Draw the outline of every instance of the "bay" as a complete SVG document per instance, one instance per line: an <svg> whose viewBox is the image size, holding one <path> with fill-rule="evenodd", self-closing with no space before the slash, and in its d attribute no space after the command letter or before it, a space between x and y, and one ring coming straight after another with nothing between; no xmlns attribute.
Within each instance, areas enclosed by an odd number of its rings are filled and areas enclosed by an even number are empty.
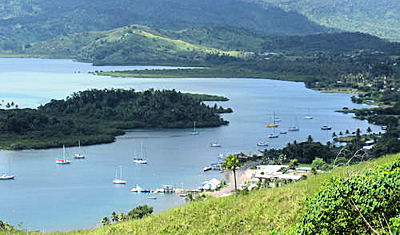
<svg viewBox="0 0 400 235"><path fill-rule="evenodd" d="M376 133L381 129L364 121L354 119L352 115L333 112L344 107L359 108L368 106L351 103L349 94L327 94L305 88L304 83L300 83L263 79L223 78L151 79L98 77L88 73L97 70L109 71L124 69L135 69L170 68L153 66L113 67L100 68L84 63L68 60L20 59L0 59L0 100L17 103L21 107L29 107L34 108L53 99L62 99L74 92L94 88L120 88L142 90L151 88L158 89L174 89L184 92L202 93L225 96L231 99L227 102L208 102L233 108L234 113L222 115L226 120L231 121L229 125L216 128L201 128L198 136L190 136L191 129L157 129L128 131L126 135L118 137L115 143L83 147L80 150L88 157L84 160L72 160L72 164L67 166L57 166L54 160L62 155L62 149L11 151L0 151L0 172L10 172L16 175L15 181L0 182L0 219L15 225L22 221L25 229L47 231L80 229L98 226L102 217L110 215L112 211L125 212L136 206L146 204L153 206L157 212L173 207L184 204L185 200L175 195L158 195L156 200L147 199L148 195L132 193L128 190L137 185L154 189L163 184L173 184L178 187L197 188L201 182L215 177L223 179L224 175L217 172L202 172L203 167L217 161L217 155L240 152L255 153L260 149L255 145L259 141L267 141L270 148L280 148L293 141L305 141L310 134L317 141L332 141L332 133L347 130L354 131L359 127L364 133L369 125ZM271 122L274 111L281 120L277 133L295 125L301 129L297 132L291 132L276 139L268 139L267 135L272 131L264 126ZM138 153L142 144L145 148L149 165L135 165L131 163L134 153ZM112 185L115 170L122 166L124 178L129 182L124 186ZM70 159L78 151L77 148L67 148L67 155ZM212 148L208 145L215 140L221 144L222 148ZM323 131L319 128L323 125L332 125L332 131ZM308 120L303 118L310 114L315 118Z"/></svg>

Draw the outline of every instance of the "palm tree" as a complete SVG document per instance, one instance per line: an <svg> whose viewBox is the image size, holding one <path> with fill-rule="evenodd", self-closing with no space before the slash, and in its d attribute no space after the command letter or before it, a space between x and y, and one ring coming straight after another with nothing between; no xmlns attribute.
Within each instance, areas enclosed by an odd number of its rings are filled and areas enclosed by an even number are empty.
<svg viewBox="0 0 400 235"><path fill-rule="evenodd" d="M230 154L224 159L224 163L220 166L223 168L229 170L233 172L234 182L235 188L235 192L237 189L236 174L236 170L242 166L242 164L240 163L238 158L237 155Z"/></svg>

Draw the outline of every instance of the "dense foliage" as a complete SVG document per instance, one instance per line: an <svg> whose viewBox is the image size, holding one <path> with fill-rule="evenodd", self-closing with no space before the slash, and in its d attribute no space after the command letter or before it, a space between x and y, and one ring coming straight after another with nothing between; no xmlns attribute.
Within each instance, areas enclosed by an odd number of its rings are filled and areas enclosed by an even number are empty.
<svg viewBox="0 0 400 235"><path fill-rule="evenodd" d="M0 232L3 231L15 231L15 227L8 224L7 223L0 220Z"/></svg>
<svg viewBox="0 0 400 235"><path fill-rule="evenodd" d="M117 214L116 212L112 212L111 217L105 217L102 219L102 223L105 227L105 225L109 225L112 223L117 223L126 221L130 220L141 219L152 214L154 210L153 211L153 207L146 205L142 205L136 207L131 210L126 214L125 213L121 213Z"/></svg>
<svg viewBox="0 0 400 235"><path fill-rule="evenodd" d="M296 234L374 234L390 233L397 234L400 230L399 224L400 208L400 160L399 158L394 162L359 175L355 175L347 178L333 178L330 182L323 186L316 196L308 200L306 204L307 208L298 224Z"/></svg>
<svg viewBox="0 0 400 235"><path fill-rule="evenodd" d="M106 90L91 90L75 93L64 100L53 100L37 109L18 109L0 110L0 132L1 148L13 149L34 148L55 147L63 145L74 145L79 139L83 145L112 142L116 135L124 134L123 129L142 128L181 128L192 127L194 120L198 127L210 127L223 125L229 123L219 117L218 113L229 111L217 106L210 107L204 104L201 98L213 99L205 95L183 94L174 90L149 90L142 92L131 90L114 89Z"/></svg>

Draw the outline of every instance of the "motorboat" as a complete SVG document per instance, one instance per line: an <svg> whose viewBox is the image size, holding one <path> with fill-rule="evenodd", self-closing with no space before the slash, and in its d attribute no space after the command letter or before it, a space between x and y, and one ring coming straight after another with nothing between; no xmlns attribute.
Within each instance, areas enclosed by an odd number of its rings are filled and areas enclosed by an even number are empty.
<svg viewBox="0 0 400 235"><path fill-rule="evenodd" d="M146 160L142 158L134 158L132 161L132 163L141 164L147 164L147 160Z"/></svg>
<svg viewBox="0 0 400 235"><path fill-rule="evenodd" d="M204 167L203 170L205 172L212 170L212 167L208 166L206 167Z"/></svg>
<svg viewBox="0 0 400 235"><path fill-rule="evenodd" d="M321 127L321 130L331 130L332 128L332 127L325 125Z"/></svg>
<svg viewBox="0 0 400 235"><path fill-rule="evenodd" d="M268 143L264 141L261 141L257 143L257 146L264 147L264 146L268 146Z"/></svg>
<svg viewBox="0 0 400 235"><path fill-rule="evenodd" d="M268 138L279 138L279 135L272 133L268 135Z"/></svg>
<svg viewBox="0 0 400 235"><path fill-rule="evenodd" d="M214 143L210 143L210 147L221 147L221 144L220 144L216 142L212 142Z"/></svg>
<svg viewBox="0 0 400 235"><path fill-rule="evenodd" d="M16 178L14 177L16 176L12 175L2 174L4 175L0 175L0 180L13 180Z"/></svg>

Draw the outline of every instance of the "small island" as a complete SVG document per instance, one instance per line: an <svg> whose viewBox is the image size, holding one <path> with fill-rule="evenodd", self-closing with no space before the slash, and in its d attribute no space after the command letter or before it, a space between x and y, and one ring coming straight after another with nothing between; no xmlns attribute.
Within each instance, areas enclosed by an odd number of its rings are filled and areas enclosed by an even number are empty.
<svg viewBox="0 0 400 235"><path fill-rule="evenodd" d="M124 134L126 129L145 128L191 128L196 121L196 127L216 127L229 124L226 120L222 119L219 114L233 112L230 108L226 109L216 105L212 106L205 105L204 101L228 101L225 97L201 94L187 94L172 90L149 90L138 92L134 90L112 89L101 90L93 89L75 93L63 100L52 100L48 103L35 109L0 109L0 149L14 150L31 149L42 149L63 146L75 146L79 140L82 145L89 145L114 142L116 136Z"/></svg>

